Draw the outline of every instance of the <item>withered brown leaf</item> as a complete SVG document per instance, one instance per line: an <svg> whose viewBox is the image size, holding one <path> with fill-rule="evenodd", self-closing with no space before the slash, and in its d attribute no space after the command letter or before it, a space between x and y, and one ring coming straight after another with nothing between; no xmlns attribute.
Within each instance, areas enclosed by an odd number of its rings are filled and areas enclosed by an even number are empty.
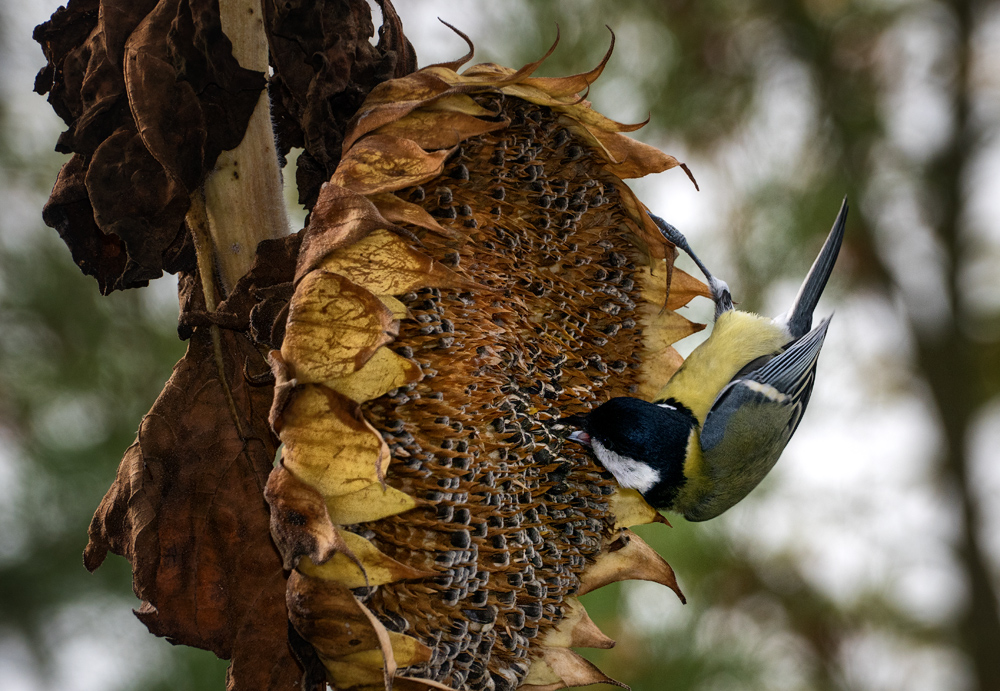
<svg viewBox="0 0 1000 691"><path fill-rule="evenodd" d="M364 2L319 3L302 0L264 0L263 6L274 75L269 83L279 151L283 156L293 147L305 147L298 161L297 180L300 202L310 209L315 202L321 185L329 179L339 162L345 128L373 87L385 80L406 75L416 69L416 57L412 47L403 34L400 20L389 0L379 0L383 15L379 44L373 47L368 39L374 32L369 6Z"/></svg>
<svg viewBox="0 0 1000 691"><path fill-rule="evenodd" d="M115 481L95 515L84 564L92 571L101 564L109 550L126 557L133 565L134 590L144 603L136 613L152 632L178 643L202 647L231 660L230 689L292 689L302 675L288 648L284 571L269 531L269 514L263 493L277 445L266 420L274 388L250 385L242 375L245 361L263 362L255 347L244 335L222 331L227 377L247 438L239 438L217 375L208 329L198 329L160 397L141 423L137 440L126 454Z"/></svg>
<svg viewBox="0 0 1000 691"><path fill-rule="evenodd" d="M302 674L288 650L282 564L270 536L268 507L262 496L277 444L266 421L274 388L250 386L241 372L245 361L263 361L253 344L243 335L223 330L222 343L226 358L226 373L247 439L239 438L217 376L208 329L198 329L169 382L140 426L138 438L125 455L115 481L94 517L84 560L89 570L98 568L109 550L126 557L133 564L133 587L143 603L137 614L152 632L174 642L204 648L223 658L232 658L230 689L292 688Z"/></svg>
<svg viewBox="0 0 1000 691"><path fill-rule="evenodd" d="M34 37L43 47L48 63L36 77L35 91L49 94L49 101L68 126L56 145L58 151L77 154L62 169L44 213L45 222L59 231L81 269L97 279L102 292L144 285L164 271L194 270L193 252L187 251L183 223L190 192L200 184L220 153L239 144L265 82L262 74L240 67L220 26L217 0L140 0L74 0L35 30Z"/></svg>

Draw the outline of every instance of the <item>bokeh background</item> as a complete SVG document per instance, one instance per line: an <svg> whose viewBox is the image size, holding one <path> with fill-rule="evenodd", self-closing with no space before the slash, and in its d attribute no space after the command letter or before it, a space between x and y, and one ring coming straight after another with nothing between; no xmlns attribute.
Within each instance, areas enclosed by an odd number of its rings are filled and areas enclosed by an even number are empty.
<svg viewBox="0 0 1000 691"><path fill-rule="evenodd" d="M663 587L636 582L609 587L584 598L592 616L619 645L591 656L611 675L645 690L820 690L993 691L1000 686L1000 239L1000 2L900 0L399 0L396 6L423 65L454 58L466 48L436 17L461 27L477 44L477 59L518 66L543 54L561 28L560 47L541 72L553 76L590 69L606 50L613 27L619 46L590 98L599 110L620 121L652 120L637 136L689 163L702 188L698 193L678 169L634 184L642 200L685 232L706 263L729 282L741 307L774 314L784 311L847 193L852 204L845 247L819 312L835 312L809 413L776 469L750 498L716 521L640 531L676 568L690 604L683 606ZM80 561L91 514L113 478L119 459L185 346L176 338L176 280L166 276L145 289L101 298L94 280L83 277L39 214L63 157L51 151L62 124L30 87L43 58L29 33L58 6L53 0L0 0L0 475L0 686L11 691L222 690L226 663L151 636L133 616L129 567L113 557L94 575ZM699 322L711 317L707 300L687 310Z"/></svg>

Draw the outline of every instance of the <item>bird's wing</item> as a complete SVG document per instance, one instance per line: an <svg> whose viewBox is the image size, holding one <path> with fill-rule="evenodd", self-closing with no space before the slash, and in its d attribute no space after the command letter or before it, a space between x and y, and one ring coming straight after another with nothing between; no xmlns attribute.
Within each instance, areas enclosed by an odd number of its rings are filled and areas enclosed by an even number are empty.
<svg viewBox="0 0 1000 691"><path fill-rule="evenodd" d="M753 410L761 417L755 433L761 437L779 436L774 441L783 447L797 427L810 397L815 377L815 366L831 319L827 318L817 327L759 368L741 375L732 381L720 392L706 418L700 438L703 450L708 451L720 443L737 416Z"/></svg>
<svg viewBox="0 0 1000 691"><path fill-rule="evenodd" d="M702 458L700 467L707 489L697 503L683 511L688 520L697 521L708 519L718 515L738 502L757 486L775 464L798 425L811 393L815 375L815 366L829 323L828 319L758 369L742 375L730 382L717 397L703 424L700 436Z"/></svg>

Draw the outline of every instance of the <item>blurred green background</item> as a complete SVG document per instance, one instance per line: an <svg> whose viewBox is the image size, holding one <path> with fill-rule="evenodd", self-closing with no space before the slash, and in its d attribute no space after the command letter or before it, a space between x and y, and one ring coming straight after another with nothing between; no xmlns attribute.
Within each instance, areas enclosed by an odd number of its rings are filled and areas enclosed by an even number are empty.
<svg viewBox="0 0 1000 691"><path fill-rule="evenodd" d="M1000 621L996 595L1000 570L1000 97L1000 3L890 0L663 0L399 1L397 8L423 65L454 58L466 49L435 17L455 23L477 42L477 58L516 66L542 55L561 27L561 46L541 71L548 76L584 71L600 60L614 28L619 47L590 97L597 109L621 121L652 120L637 136L689 163L700 183L700 193L676 170L634 184L644 202L686 232L703 259L730 284L741 306L774 315L784 310L847 193L853 203L845 246L820 313L836 310L809 413L778 467L752 497L716 521L640 531L676 568L689 605L657 585L629 582L586 597L592 616L619 645L591 655L606 672L640 690L821 689L1000 690ZM115 557L92 576L81 567L87 525L137 427L184 348L176 337L175 280L166 276L147 289L101 298L93 281L81 275L39 213L63 157L51 152L61 124L30 86L43 57L29 34L57 3L0 0L0 328L0 687L16 690L222 689L226 663L150 636L132 616L129 566ZM705 303L689 308L691 318L705 321L711 312Z"/></svg>

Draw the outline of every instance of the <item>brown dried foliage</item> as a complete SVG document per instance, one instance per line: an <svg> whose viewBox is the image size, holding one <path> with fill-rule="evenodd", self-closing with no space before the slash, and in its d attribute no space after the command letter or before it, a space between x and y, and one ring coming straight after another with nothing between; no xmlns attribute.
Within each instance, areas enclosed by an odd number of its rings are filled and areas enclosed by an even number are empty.
<svg viewBox="0 0 1000 691"><path fill-rule="evenodd" d="M152 632L174 642L204 648L232 661L229 673L230 689L296 689L303 674L289 647L285 601L285 577L280 556L269 537L270 512L262 494L272 467L277 442L267 419L273 396L273 386L256 382L255 374L269 371L260 349L245 333L254 314L278 286L291 285L299 239L292 237L260 244L257 264L212 315L196 308L203 303L196 283L185 282L186 329L193 329L189 348L140 428L137 440L125 455L115 481L94 516L85 557L86 568L95 570L110 551L125 556L133 566L133 589L144 603L136 613ZM213 356L209 325L222 319L232 328L221 330L225 376L235 404L242 436L233 420Z"/></svg>
<svg viewBox="0 0 1000 691"><path fill-rule="evenodd" d="M183 223L190 193L199 188L221 152L238 146L265 83L264 75L240 67L220 26L218 0L73 0L34 31L49 63L36 77L35 91L44 94L69 127L60 138L56 150L75 155L61 170L43 215L47 224L57 229L83 272L96 278L103 293L142 285L166 272L194 271L193 249ZM301 196L311 206L321 183L328 179L338 161L344 126L370 89L381 81L413 71L416 59L391 4L385 0L379 46L368 43L374 31L368 6L361 0L333 3L263 1L275 75L271 83L282 153L292 146L305 146L299 170Z"/></svg>
<svg viewBox="0 0 1000 691"><path fill-rule="evenodd" d="M190 193L200 184L220 152L238 145L265 82L262 74L240 68L220 27L217 5L213 0L116 1L75 0L34 31L49 63L36 77L36 92L49 94L49 101L69 127L60 138L56 150L75 155L62 169L44 213L45 222L59 231L81 269L98 280L102 292L143 285L165 271L193 270L193 258L182 226Z"/></svg>
<svg viewBox="0 0 1000 691"><path fill-rule="evenodd" d="M416 54L403 33L399 18L389 0L379 0L383 18L378 45L373 47L368 41L374 30L369 9L364 2L319 2L307 0L264 0L263 4L272 62L275 70L270 89L279 152L284 155L293 147L302 147L296 175L300 203L311 209L322 184L330 179L339 162L345 128L373 87L385 80L406 75L416 69Z"/></svg>
<svg viewBox="0 0 1000 691"><path fill-rule="evenodd" d="M135 593L144 602L136 613L152 632L177 643L208 649L223 658L232 658L232 688L293 688L301 673L290 657L285 631L284 574L279 556L267 536L270 516L262 492L272 465L276 444L265 418L271 402L271 387L252 387L244 378L240 367L246 360L261 368L261 356L245 336L223 331L228 377L247 438L240 438L228 414L228 405L219 382L207 330L198 330L159 399L141 424L137 441L124 456L117 478L94 517L84 561L89 570L97 569L110 549L132 562Z"/></svg>

